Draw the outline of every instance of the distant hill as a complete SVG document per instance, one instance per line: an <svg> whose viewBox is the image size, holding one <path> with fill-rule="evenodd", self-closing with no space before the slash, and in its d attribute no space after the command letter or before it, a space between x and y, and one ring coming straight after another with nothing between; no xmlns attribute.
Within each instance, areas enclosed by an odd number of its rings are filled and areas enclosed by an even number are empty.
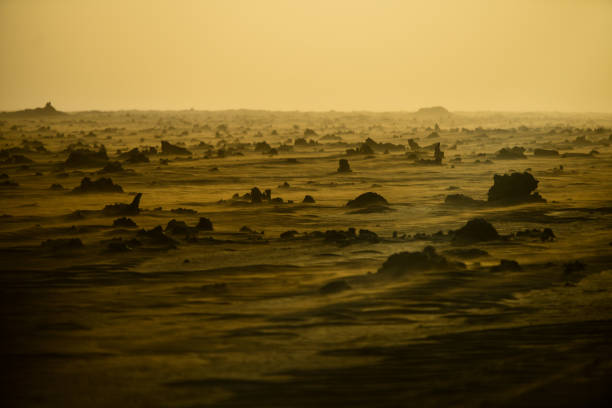
<svg viewBox="0 0 612 408"><path fill-rule="evenodd" d="M421 108L415 113L416 116L424 118L446 118L452 115L447 109L441 106L437 106L433 107L429 107Z"/></svg>
<svg viewBox="0 0 612 408"><path fill-rule="evenodd" d="M51 102L47 102L45 106L42 107L11 112L1 112L0 115L4 116L13 117L40 117L57 116L64 115L67 113L56 110L52 105Z"/></svg>

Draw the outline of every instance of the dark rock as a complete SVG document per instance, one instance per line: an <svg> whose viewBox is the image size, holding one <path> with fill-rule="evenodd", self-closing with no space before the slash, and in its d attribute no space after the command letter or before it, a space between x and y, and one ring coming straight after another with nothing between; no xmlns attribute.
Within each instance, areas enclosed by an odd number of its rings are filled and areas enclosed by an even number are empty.
<svg viewBox="0 0 612 408"><path fill-rule="evenodd" d="M169 221L165 229L166 232L173 234L182 234L186 235L190 233L192 231L191 230L184 221L178 221L174 219L170 220L172 221Z"/></svg>
<svg viewBox="0 0 612 408"><path fill-rule="evenodd" d="M509 271L507 272L516 271L521 271L522 269L518 263L517 261L511 260L501 259L499 265L494 265L496 266L491 267L491 272L504 272Z"/></svg>
<svg viewBox="0 0 612 408"><path fill-rule="evenodd" d="M118 218L113 221L113 227L123 227L130 228L137 227L137 225L132 219L125 217L120 217L122 218Z"/></svg>
<svg viewBox="0 0 612 408"><path fill-rule="evenodd" d="M212 231L213 229L213 225L210 219L209 219L205 217L200 217L198 224L196 225L196 229L203 231Z"/></svg>
<svg viewBox="0 0 612 408"><path fill-rule="evenodd" d="M547 202L536 192L532 194L538 185L538 181L529 172L519 173L516 172L511 174L498 175L494 175L494 183L488 192L488 202L509 203L534 202Z"/></svg>
<svg viewBox="0 0 612 408"><path fill-rule="evenodd" d="M445 200L445 204L453 205L468 206L478 205L484 203L482 200L476 200L470 197L463 194L451 194L446 196Z"/></svg>
<svg viewBox="0 0 612 408"><path fill-rule="evenodd" d="M525 159L526 157L524 154L526 148L516 146L512 148L503 148L496 152L496 159L500 159L504 160L509 159Z"/></svg>
<svg viewBox="0 0 612 408"><path fill-rule="evenodd" d="M444 251L444 255L445 254L459 258L464 259L472 259L490 255L486 251L476 248L460 248L458 249L452 249Z"/></svg>
<svg viewBox="0 0 612 408"><path fill-rule="evenodd" d="M68 157L65 162L65 166L70 167L91 167L104 166L109 160L105 149L102 147L97 151L93 151L86 149L79 149L71 151Z"/></svg>
<svg viewBox="0 0 612 408"><path fill-rule="evenodd" d="M151 244L156 245L169 245L174 246L177 242L163 233L162 227L158 225L154 228L148 231L143 229L138 232L138 236L147 241Z"/></svg>
<svg viewBox="0 0 612 408"><path fill-rule="evenodd" d="M356 198L347 202L346 207L352 208L356 208L374 206L382 206L380 205L386 206L389 204L385 198L378 194L374 192L367 192L362 194Z"/></svg>
<svg viewBox="0 0 612 408"><path fill-rule="evenodd" d="M110 161L112 162L108 162L100 171L97 172L100 174L113 173L117 173L124 172L124 168L122 166L120 162L114 161Z"/></svg>
<svg viewBox="0 0 612 408"><path fill-rule="evenodd" d="M264 196L261 192L258 187L255 187L251 189L250 197L251 203L261 203L264 197Z"/></svg>
<svg viewBox="0 0 612 408"><path fill-rule="evenodd" d="M339 166L337 172L342 173L346 172L350 172L352 171L350 167L349 163L347 159L340 159L339 162Z"/></svg>
<svg viewBox="0 0 612 408"><path fill-rule="evenodd" d="M161 154L168 155L191 155L192 153L187 149L183 147L172 144L166 141L161 141Z"/></svg>
<svg viewBox="0 0 612 408"><path fill-rule="evenodd" d="M5 188L9 188L18 187L19 185L18 183L12 180L6 180L1 182L0 183L0 187Z"/></svg>
<svg viewBox="0 0 612 408"><path fill-rule="evenodd" d="M501 238L500 237L496 229L487 221L481 218L474 218L466 223L466 225L454 232L453 241L455 243L468 243L495 240Z"/></svg>
<svg viewBox="0 0 612 408"><path fill-rule="evenodd" d="M111 178L101 178L93 182L89 177L86 177L81 180L80 186L76 187L71 191L74 193L121 193L124 191L120 185L114 184Z"/></svg>
<svg viewBox="0 0 612 408"><path fill-rule="evenodd" d="M558 157L560 153L556 150L550 150L537 148L535 149L534 150L534 156L547 157Z"/></svg>
<svg viewBox="0 0 612 408"><path fill-rule="evenodd" d="M176 214L191 215L196 215L198 212L196 210L185 208L180 207L178 208L169 210L171 211L171 212Z"/></svg>
<svg viewBox="0 0 612 408"><path fill-rule="evenodd" d="M360 229L359 232L358 239L361 240L370 241L368 242L376 243L380 241L380 240L377 234L371 231L364 229Z"/></svg>
<svg viewBox="0 0 612 408"><path fill-rule="evenodd" d="M120 239L114 239L107 243L107 251L112 252L128 252L132 250L132 247L129 246L128 243L119 238Z"/></svg>
<svg viewBox="0 0 612 408"><path fill-rule="evenodd" d="M50 188L50 190L51 190L57 191L64 190L64 188L61 184L55 183L53 183Z"/></svg>
<svg viewBox="0 0 612 408"><path fill-rule="evenodd" d="M293 239L298 233L298 231L294 230L288 230L290 231L286 231L280 234L280 238L283 239Z"/></svg>
<svg viewBox="0 0 612 408"><path fill-rule="evenodd" d="M379 269L377 273L384 276L399 277L410 272L419 272L423 271L449 269L452 265L444 256L437 254L435 248L431 246L427 246L420 252L402 252L391 255L383 264ZM453 265L457 266L458 264Z"/></svg>
<svg viewBox="0 0 612 408"><path fill-rule="evenodd" d="M23 164L30 164L35 162L25 156L18 154L17 154L9 156L5 161L0 162L0 164L4 165Z"/></svg>
<svg viewBox="0 0 612 408"><path fill-rule="evenodd" d="M123 153L118 157L123 160L124 160L128 163L136 164L137 163L149 163L150 161L147 155L143 152L142 152L137 148L133 148L127 152Z"/></svg>
<svg viewBox="0 0 612 408"><path fill-rule="evenodd" d="M326 284L319 289L319 293L326 295L338 293L343 291L350 290L351 286L344 280L336 280L338 281L333 281Z"/></svg>
<svg viewBox="0 0 612 408"><path fill-rule="evenodd" d="M315 203L315 199L310 195L305 195L305 196L302 202L305 203Z"/></svg>
<svg viewBox="0 0 612 408"><path fill-rule="evenodd" d="M119 203L106 205L102 211L106 215L112 216L129 215L137 215L140 211L139 206L142 195L142 193L137 193L131 204Z"/></svg>
<svg viewBox="0 0 612 408"><path fill-rule="evenodd" d="M41 243L41 248L48 249L54 251L60 251L80 249L84 247L82 241L78 238L62 238L60 239L49 239Z"/></svg>

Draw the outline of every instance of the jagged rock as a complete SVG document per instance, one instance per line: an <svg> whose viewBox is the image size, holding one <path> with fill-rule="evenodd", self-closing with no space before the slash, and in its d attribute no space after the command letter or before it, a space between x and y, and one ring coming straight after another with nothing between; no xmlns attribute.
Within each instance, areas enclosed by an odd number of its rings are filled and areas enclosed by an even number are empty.
<svg viewBox="0 0 612 408"><path fill-rule="evenodd" d="M516 172L511 174L497 175L494 176L494 185L488 190L488 202L514 203L525 202L547 202L536 192L532 194L538 185L538 181L529 172L519 173Z"/></svg>
<svg viewBox="0 0 612 408"><path fill-rule="evenodd" d="M120 173L124 171L124 169L121 164L120 162L115 161L111 161L106 164L98 173L99 174L116 173Z"/></svg>
<svg viewBox="0 0 612 408"><path fill-rule="evenodd" d="M212 231L213 229L213 225L209 218L204 217L200 217L198 224L196 225L196 229L204 231Z"/></svg>
<svg viewBox="0 0 612 408"><path fill-rule="evenodd" d="M519 262L517 262L513 260L501 259L499 265L494 265L496 266L491 267L491 272L495 272L516 271L521 271L522 269L518 263Z"/></svg>
<svg viewBox="0 0 612 408"><path fill-rule="evenodd" d="M305 195L304 199L303 199L302 203L315 203L315 199L310 195Z"/></svg>
<svg viewBox="0 0 612 408"><path fill-rule="evenodd" d="M534 149L534 156L549 157L558 157L560 153L556 150L550 150L538 148Z"/></svg>
<svg viewBox="0 0 612 408"><path fill-rule="evenodd" d="M524 154L526 148L516 146L512 148L503 148L496 152L496 159L503 159L501 160L510 159L525 159L526 157Z"/></svg>
<svg viewBox="0 0 612 408"><path fill-rule="evenodd" d="M258 187L255 187L251 189L250 197L251 203L261 203L264 198L264 196L261 192Z"/></svg>
<svg viewBox="0 0 612 408"><path fill-rule="evenodd" d="M431 270L442 270L460 266L460 263L452 264L444 256L437 254L435 248L431 246L427 246L420 252L402 252L391 255L383 264L379 269L377 273L382 276L399 277L410 272L419 272Z"/></svg>
<svg viewBox="0 0 612 408"><path fill-rule="evenodd" d="M161 154L168 155L191 155L192 153L187 149L183 147L176 145L174 145L166 141L161 141Z"/></svg>
<svg viewBox="0 0 612 408"><path fill-rule="evenodd" d="M455 243L469 243L495 240L500 238L500 237L496 229L487 221L481 218L474 218L466 223L466 225L454 232L453 241Z"/></svg>
<svg viewBox="0 0 612 408"><path fill-rule="evenodd" d="M346 172L350 172L352 171L350 167L349 163L347 159L340 159L339 162L339 166L337 172L342 173Z"/></svg>
<svg viewBox="0 0 612 408"><path fill-rule="evenodd" d="M137 215L140 211L139 206L142 195L142 193L138 193L130 204L120 203L106 205L102 211L106 215Z"/></svg>
<svg viewBox="0 0 612 408"><path fill-rule="evenodd" d="M163 233L162 227L159 225L154 228L148 231L143 229L138 232L138 236L147 241L151 244L156 245L169 245L174 246L177 242Z"/></svg>
<svg viewBox="0 0 612 408"><path fill-rule="evenodd" d="M143 152L141 152L138 148L134 148L124 153L119 156L120 159L124 160L128 163L133 163L131 164L140 163L149 163L150 161L147 155Z"/></svg>
<svg viewBox="0 0 612 408"><path fill-rule="evenodd" d="M173 234L188 234L192 231L191 230L184 221L178 221L174 219L170 220L172 221L169 221L165 229L166 232Z"/></svg>
<svg viewBox="0 0 612 408"><path fill-rule="evenodd" d="M336 280L338 281L333 281L326 284L319 289L319 293L326 295L338 293L343 291L350 290L351 286L344 280Z"/></svg>
<svg viewBox="0 0 612 408"><path fill-rule="evenodd" d="M362 194L356 198L347 202L346 207L352 208L356 208L374 206L386 206L389 204L385 198L378 194L374 192L367 192Z"/></svg>
<svg viewBox="0 0 612 408"><path fill-rule="evenodd" d="M76 187L71 191L74 193L121 193L124 191L120 185L114 184L111 178L101 178L93 182L89 177L86 177L81 180L80 186Z"/></svg>
<svg viewBox="0 0 612 408"><path fill-rule="evenodd" d="M105 149L102 147L97 151L93 151L86 149L79 149L71 151L68 157L65 162L65 166L70 167L91 167L104 166L109 160Z"/></svg>
<svg viewBox="0 0 612 408"><path fill-rule="evenodd" d="M121 227L130 228L137 227L137 225L132 219L125 217L120 217L122 218L118 218L113 221L113 227Z"/></svg>

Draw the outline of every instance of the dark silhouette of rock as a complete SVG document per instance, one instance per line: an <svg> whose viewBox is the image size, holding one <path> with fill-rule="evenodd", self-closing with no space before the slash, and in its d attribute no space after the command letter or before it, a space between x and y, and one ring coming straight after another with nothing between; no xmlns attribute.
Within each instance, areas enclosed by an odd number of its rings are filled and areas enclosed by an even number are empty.
<svg viewBox="0 0 612 408"><path fill-rule="evenodd" d="M128 163L134 164L139 163L149 163L150 161L147 155L143 152L141 152L138 148L134 148L122 154L118 157Z"/></svg>
<svg viewBox="0 0 612 408"><path fill-rule="evenodd" d="M358 239L374 243L380 242L380 240L377 234L376 233L369 230L364 229L360 229L359 232Z"/></svg>
<svg viewBox="0 0 612 408"><path fill-rule="evenodd" d="M407 140L409 141L408 142L409 146L412 151L416 151L420 150L420 148L419 144L411 138Z"/></svg>
<svg viewBox="0 0 612 408"><path fill-rule="evenodd" d="M261 192L258 187L255 187L251 189L250 197L251 203L261 203L264 197L264 196Z"/></svg>
<svg viewBox="0 0 612 408"><path fill-rule="evenodd" d="M5 180L1 182L0 183L0 187L5 188L11 188L18 187L19 185L18 183L12 180Z"/></svg>
<svg viewBox="0 0 612 408"><path fill-rule="evenodd" d="M185 215L195 215L198 213L197 211L192 209L179 207L180 208L171 209L170 211L173 213Z"/></svg>
<svg viewBox="0 0 612 408"><path fill-rule="evenodd" d="M76 187L71 191L74 193L121 193L124 191L120 185L114 184L111 178L101 178L97 180L93 181L88 177L86 177L81 180L80 186Z"/></svg>
<svg viewBox="0 0 612 408"><path fill-rule="evenodd" d="M534 150L534 156L545 157L558 157L560 153L556 150L550 150L537 148L535 149Z"/></svg>
<svg viewBox="0 0 612 408"><path fill-rule="evenodd" d="M368 192L362 194L356 198L347 202L346 207L352 208L356 208L374 206L387 206L388 204L386 199L380 195L374 192Z"/></svg>
<svg viewBox="0 0 612 408"><path fill-rule="evenodd" d="M34 163L34 161L23 155L19 154L15 154L11 155L5 160L1 162L0 163L2 165L26 164L28 164Z"/></svg>
<svg viewBox="0 0 612 408"><path fill-rule="evenodd" d="M163 245L174 246L177 242L173 239L164 234L162 227L159 225L154 228L148 231L143 229L138 232L138 236L142 239L151 244L156 245Z"/></svg>
<svg viewBox="0 0 612 408"><path fill-rule="evenodd" d="M121 227L130 228L137 227L137 225L132 219L125 217L120 217L122 218L118 218L113 221L113 227Z"/></svg>
<svg viewBox="0 0 612 408"><path fill-rule="evenodd" d="M488 191L488 202L507 203L534 202L547 202L536 192L532 194L538 185L538 181L529 172L519 173L516 172L511 174L497 175L494 176L494 184Z"/></svg>
<svg viewBox="0 0 612 408"><path fill-rule="evenodd" d="M213 225L210 219L209 219L205 217L200 217L198 224L196 225L196 229L204 231L212 231L213 229Z"/></svg>
<svg viewBox="0 0 612 408"><path fill-rule="evenodd" d="M109 161L99 172L98 170L98 174L119 173L123 172L125 171L120 162L116 161Z"/></svg>
<svg viewBox="0 0 612 408"><path fill-rule="evenodd" d="M305 196L302 202L305 203L315 203L315 199L310 195L305 195Z"/></svg>
<svg viewBox="0 0 612 408"><path fill-rule="evenodd" d="M519 262L517 262L513 260L501 259L499 265L494 265L496 266L491 267L491 272L502 272L521 271L522 269L518 263Z"/></svg>
<svg viewBox="0 0 612 408"><path fill-rule="evenodd" d="M326 284L319 289L319 293L326 295L338 293L351 289L351 286L344 280L336 280L338 281L333 281Z"/></svg>
<svg viewBox="0 0 612 408"><path fill-rule="evenodd" d="M476 248L460 248L454 249L447 250L442 253L463 259L472 259L490 255L486 251Z"/></svg>
<svg viewBox="0 0 612 408"><path fill-rule="evenodd" d="M439 270L448 269L459 264L452 265L444 256L437 254L435 248L431 246L427 246L420 252L402 252L391 255L383 264L379 269L377 273L382 276L399 277L410 272L419 272L433 270Z"/></svg>
<svg viewBox="0 0 612 408"><path fill-rule="evenodd" d="M444 157L444 153L440 148L440 143L436 143L433 145L434 153L434 158L432 159L422 159L416 160L416 164L423 165L441 165ZM415 156L413 157L417 157L419 156Z"/></svg>
<svg viewBox="0 0 612 408"><path fill-rule="evenodd" d="M166 141L161 141L161 154L168 155L191 155L192 153L187 149L183 147L176 145L170 143Z"/></svg>
<svg viewBox="0 0 612 408"><path fill-rule="evenodd" d="M450 118L452 115L447 109L441 106L430 107L420 108L414 115L421 119L426 119L433 120L446 119Z"/></svg>
<svg viewBox="0 0 612 408"><path fill-rule="evenodd" d="M350 172L352 171L350 167L349 163L347 159L340 159L339 162L339 166L337 172L342 173L346 172Z"/></svg>
<svg viewBox="0 0 612 408"><path fill-rule="evenodd" d="M298 231L294 230L288 230L290 231L286 231L280 234L280 238L285 240L289 239L293 239L297 234L298 236Z"/></svg>
<svg viewBox="0 0 612 408"><path fill-rule="evenodd" d="M59 116L66 115L66 113L57 110L52 106L51 102L47 102L44 107L42 107L11 112L4 112L0 113L1 116L10 117L40 117Z"/></svg>
<svg viewBox="0 0 612 408"><path fill-rule="evenodd" d="M165 229L166 232L173 234L182 234L186 235L190 233L192 231L191 230L184 221L178 221L174 219L170 220L172 221L169 221Z"/></svg>
<svg viewBox="0 0 612 408"><path fill-rule="evenodd" d="M51 190L57 191L64 190L64 188L61 184L55 183L53 183L50 188L50 190Z"/></svg>
<svg viewBox="0 0 612 408"><path fill-rule="evenodd" d="M118 216L125 215L137 215L140 211L139 204L143 193L138 193L130 204L120 203L106 205L102 211L106 215L112 216L114 215Z"/></svg>
<svg viewBox="0 0 612 408"><path fill-rule="evenodd" d="M466 225L454 232L453 241L455 243L470 243L495 240L500 238L500 237L496 229L487 221L481 218L474 218L466 223Z"/></svg>
<svg viewBox="0 0 612 408"><path fill-rule="evenodd" d="M54 251L66 251L80 249L84 247L82 241L78 238L63 238L59 239L49 239L41 243L42 248Z"/></svg>
<svg viewBox="0 0 612 408"><path fill-rule="evenodd" d="M71 151L68 157L65 162L65 166L70 167L93 167L104 166L109 160L105 149L102 146L98 151L94 151L86 149L79 149Z"/></svg>
<svg viewBox="0 0 612 408"><path fill-rule="evenodd" d="M526 237L539 239L543 242L548 242L553 241L557 238L551 228L544 228L543 230L537 229L528 229L516 232L515 235L517 237Z"/></svg>
<svg viewBox="0 0 612 408"><path fill-rule="evenodd" d="M504 160L509 159L524 159L527 157L524 155L525 149L521 147L516 146L512 148L503 148L496 152L496 159L500 159Z"/></svg>
<svg viewBox="0 0 612 408"><path fill-rule="evenodd" d="M572 274L578 272L584 271L586 269L586 265L579 261L577 260L573 262L568 262L563 265L565 275L566 274Z"/></svg>
<svg viewBox="0 0 612 408"><path fill-rule="evenodd" d="M470 197L463 194L451 194L446 196L445 200L445 204L453 205L466 206L470 206L479 205L485 202L481 200L476 200Z"/></svg>
<svg viewBox="0 0 612 408"><path fill-rule="evenodd" d="M371 155L375 154L375 153L371 146L365 143L361 143L357 148L353 149L347 149L346 152L347 155Z"/></svg>

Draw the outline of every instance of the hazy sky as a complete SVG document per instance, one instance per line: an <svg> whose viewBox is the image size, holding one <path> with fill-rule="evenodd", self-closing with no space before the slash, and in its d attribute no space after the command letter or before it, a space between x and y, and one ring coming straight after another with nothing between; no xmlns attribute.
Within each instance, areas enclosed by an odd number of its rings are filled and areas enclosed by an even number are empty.
<svg viewBox="0 0 612 408"><path fill-rule="evenodd" d="M50 99L59 110L104 109L213 109L242 108L288 110L413 110L421 106L442 105L452 110L519 110L612 111L612 0L470 0L427 1L289 0L193 0L0 0L0 111L40 106Z"/></svg>

